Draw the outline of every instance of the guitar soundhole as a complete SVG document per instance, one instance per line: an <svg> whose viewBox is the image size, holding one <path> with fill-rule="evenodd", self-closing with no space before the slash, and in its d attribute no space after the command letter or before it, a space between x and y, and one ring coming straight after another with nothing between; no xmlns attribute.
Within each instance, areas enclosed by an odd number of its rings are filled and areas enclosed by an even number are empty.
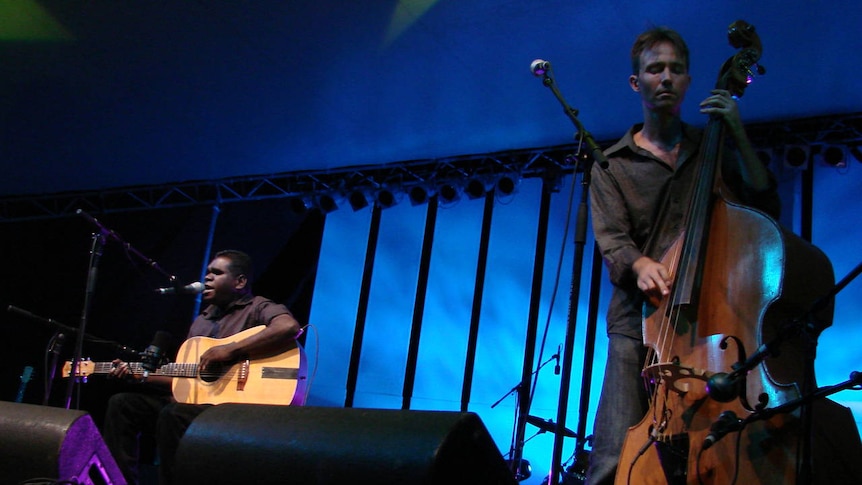
<svg viewBox="0 0 862 485"><path fill-rule="evenodd" d="M212 382L216 381L222 377L226 370L230 366L223 363L211 363L207 365L206 369L200 372L200 377L203 381L208 382Z"/></svg>

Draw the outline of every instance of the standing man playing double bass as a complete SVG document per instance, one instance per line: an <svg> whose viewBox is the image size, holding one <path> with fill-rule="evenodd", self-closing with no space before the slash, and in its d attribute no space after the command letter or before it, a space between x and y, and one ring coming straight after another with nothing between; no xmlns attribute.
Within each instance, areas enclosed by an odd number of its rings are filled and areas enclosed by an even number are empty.
<svg viewBox="0 0 862 485"><path fill-rule="evenodd" d="M635 41L631 50L632 73L628 80L631 89L640 96L644 121L631 127L624 137L605 152L609 162L606 170L595 164L592 170L591 206L595 236L613 284L613 291L607 315L608 352L606 370L594 428L594 440L586 483L592 485L613 483L620 454L628 428L638 423L648 410L648 391L640 375L647 354L642 335L644 295L667 296L673 283L668 268L658 261L680 232L699 163L697 156L701 139L701 131L681 121L680 108L690 83L688 47L680 35L671 29L659 27L643 32ZM700 105L701 113L722 118L729 143L722 161L722 178L742 204L758 208L777 218L780 206L774 179L756 155L746 135L736 103L727 90L714 90Z"/></svg>

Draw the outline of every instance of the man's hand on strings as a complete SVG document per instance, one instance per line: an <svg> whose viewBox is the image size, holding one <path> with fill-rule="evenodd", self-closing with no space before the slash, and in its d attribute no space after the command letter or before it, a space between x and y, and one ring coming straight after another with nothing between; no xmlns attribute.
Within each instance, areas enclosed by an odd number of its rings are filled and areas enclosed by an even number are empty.
<svg viewBox="0 0 862 485"><path fill-rule="evenodd" d="M108 374L108 377L122 379L130 379L134 377L132 372L128 363L119 359L112 360L112 367Z"/></svg>
<svg viewBox="0 0 862 485"><path fill-rule="evenodd" d="M201 355L199 363L200 365L200 370L206 370L207 366L214 363L230 361L235 359L235 343L230 343L228 344L220 345L209 348Z"/></svg>
<svg viewBox="0 0 862 485"><path fill-rule="evenodd" d="M632 267L637 279L638 288L647 295L658 299L669 294L672 281L668 268L662 264L645 256L643 256L636 260Z"/></svg>

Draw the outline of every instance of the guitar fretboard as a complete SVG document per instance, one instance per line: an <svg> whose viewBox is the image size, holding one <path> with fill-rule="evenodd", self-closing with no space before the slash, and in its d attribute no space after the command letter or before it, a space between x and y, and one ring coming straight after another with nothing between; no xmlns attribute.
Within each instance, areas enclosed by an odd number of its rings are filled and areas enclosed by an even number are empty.
<svg viewBox="0 0 862 485"><path fill-rule="evenodd" d="M149 375L154 376L183 377L197 377L199 364L195 363L170 363L162 366L154 371L150 371ZM93 374L108 374L113 370L114 366L112 362L94 362ZM143 363L139 362L129 363L129 368L132 373L136 375L141 375L145 371Z"/></svg>

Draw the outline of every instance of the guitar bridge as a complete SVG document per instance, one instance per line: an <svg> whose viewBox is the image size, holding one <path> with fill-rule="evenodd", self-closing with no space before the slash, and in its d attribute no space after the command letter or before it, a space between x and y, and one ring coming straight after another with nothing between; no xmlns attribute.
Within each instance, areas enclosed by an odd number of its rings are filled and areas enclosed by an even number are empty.
<svg viewBox="0 0 862 485"><path fill-rule="evenodd" d="M248 378L250 361L245 359L239 366L237 377L237 391L243 391Z"/></svg>
<svg viewBox="0 0 862 485"><path fill-rule="evenodd" d="M689 391L689 383L687 381L692 379L707 382L706 370L685 367L673 362L654 364L649 366L643 370L642 376L647 377L653 385L662 384L671 390L683 395Z"/></svg>

